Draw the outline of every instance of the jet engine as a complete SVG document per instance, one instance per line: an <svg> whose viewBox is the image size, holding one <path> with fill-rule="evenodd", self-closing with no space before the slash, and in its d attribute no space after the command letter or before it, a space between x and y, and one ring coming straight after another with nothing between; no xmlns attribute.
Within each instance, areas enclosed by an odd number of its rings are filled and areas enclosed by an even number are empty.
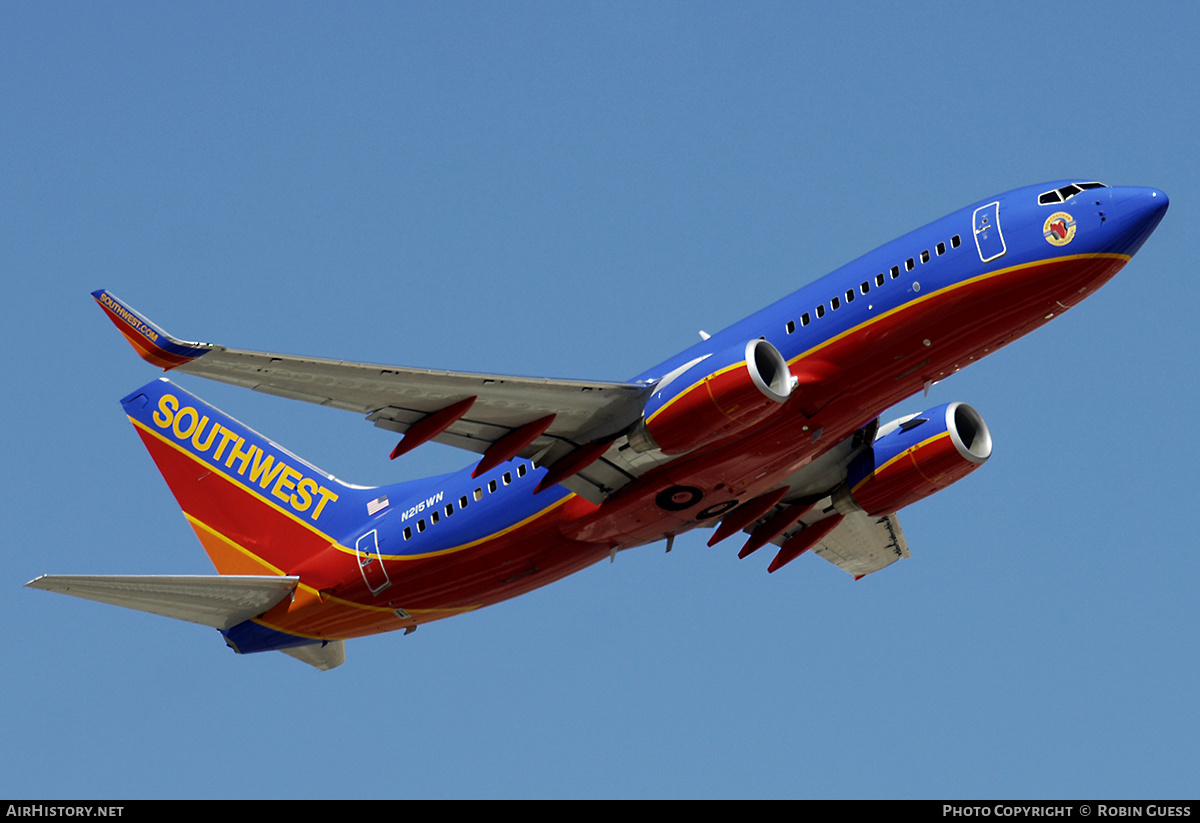
<svg viewBox="0 0 1200 823"><path fill-rule="evenodd" d="M847 487L856 505L872 516L889 514L945 488L964 477L987 461L992 451L992 439L986 423L975 409L965 403L953 402L893 421L880 427L872 446L854 459L848 467Z"/></svg>
<svg viewBox="0 0 1200 823"><path fill-rule="evenodd" d="M757 338L686 364L665 377L647 402L641 419L628 439L635 450L645 452L656 448L669 455L682 454L750 428L780 410L791 393L794 382L784 358L775 347L764 339Z"/></svg>

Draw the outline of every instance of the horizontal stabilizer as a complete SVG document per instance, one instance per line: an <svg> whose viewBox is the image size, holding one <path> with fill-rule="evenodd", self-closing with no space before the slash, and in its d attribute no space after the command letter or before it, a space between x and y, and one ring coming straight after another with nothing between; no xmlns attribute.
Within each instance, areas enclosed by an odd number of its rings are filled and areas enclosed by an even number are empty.
<svg viewBox="0 0 1200 823"><path fill-rule="evenodd" d="M345 662L344 640L332 640L326 642L293 647L279 650L290 656L323 671L327 671L337 667Z"/></svg>
<svg viewBox="0 0 1200 823"><path fill-rule="evenodd" d="M280 602L294 590L299 577L283 576L99 575L45 575L27 583L27 587L52 591L221 629L227 629L261 614Z"/></svg>

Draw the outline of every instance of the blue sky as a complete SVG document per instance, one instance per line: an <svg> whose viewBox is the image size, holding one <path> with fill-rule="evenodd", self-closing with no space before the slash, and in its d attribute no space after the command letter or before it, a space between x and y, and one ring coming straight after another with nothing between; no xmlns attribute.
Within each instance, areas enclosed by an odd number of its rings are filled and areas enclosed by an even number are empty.
<svg viewBox="0 0 1200 823"><path fill-rule="evenodd" d="M9 534L1 614L10 631L0 682L0 795L33 797L1195 797L1200 766L1200 633L1197 628L1195 251L1200 13L1193 4L1133 5L801 4L114 4L9 4L0 27L0 253L5 285L2 514ZM526 597L416 631L350 642L344 667L324 675L280 654L235 657L212 630L20 588L39 573L210 573L207 560L116 401L157 373L135 357L88 295L108 287L176 335L241 347L425 367L623 380L881 243L975 200L1021 185L1073 176L1165 189L1173 203L1159 230L1122 274L1075 310L895 411L966 400L986 417L996 442L993 460L962 483L901 513L913 557L859 583L812 556L775 573L700 533L628 553ZM375 484L451 470L470 457L433 445L389 463L393 438L353 416L180 377L182 385L347 481Z"/></svg>

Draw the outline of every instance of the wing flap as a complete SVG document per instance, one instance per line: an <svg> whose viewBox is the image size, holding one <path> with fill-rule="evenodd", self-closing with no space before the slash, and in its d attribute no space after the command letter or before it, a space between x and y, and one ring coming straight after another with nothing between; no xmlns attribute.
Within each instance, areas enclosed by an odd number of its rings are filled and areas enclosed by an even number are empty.
<svg viewBox="0 0 1200 823"><path fill-rule="evenodd" d="M857 578L884 568L900 559L910 557L908 547L896 514L874 517L860 511L847 514L841 523L812 550L815 554Z"/></svg>
<svg viewBox="0 0 1200 823"><path fill-rule="evenodd" d="M228 629L246 620L260 615L284 599L296 588L299 578L291 576L87 575L45 575L27 583L27 587L60 593L221 629Z"/></svg>
<svg viewBox="0 0 1200 823"><path fill-rule="evenodd" d="M782 566L799 556L797 552L811 551L856 578L875 572L911 555L896 513L880 516L869 515L856 506L841 486L831 494L816 500L812 498L780 503L742 530L752 536L740 556L747 556L761 544L753 544L754 531L777 514L782 514L786 508L801 505L807 509L793 524L768 541L782 548L794 538L808 548L781 551L776 560ZM833 526L826 535L809 529L824 529ZM813 537L805 540L806 531ZM837 518L836 526L832 518Z"/></svg>
<svg viewBox="0 0 1200 823"><path fill-rule="evenodd" d="M907 544L896 513L876 518L866 514L853 502L845 488L847 464L873 442L879 420L872 420L852 435L822 454L788 478L785 502L744 529L748 534L788 503L811 502L812 506L796 523L769 541L779 546L826 518L842 515L841 522L812 546L811 551L856 578L877 571L900 559L910 557Z"/></svg>

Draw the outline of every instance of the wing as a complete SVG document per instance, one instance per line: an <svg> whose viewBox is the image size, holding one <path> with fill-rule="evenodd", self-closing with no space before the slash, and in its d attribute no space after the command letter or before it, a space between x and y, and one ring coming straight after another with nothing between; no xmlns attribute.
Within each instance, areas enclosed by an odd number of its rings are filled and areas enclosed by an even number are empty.
<svg viewBox="0 0 1200 823"><path fill-rule="evenodd" d="M808 500L818 497L821 489L834 489L810 507L783 532L772 537L771 542L782 547L776 561L781 565L808 549L858 579L911 555L896 513L879 516L868 515L854 501L845 485L847 465L859 454L870 447L876 437L880 422L875 419L788 479L788 500L799 496Z"/></svg>
<svg viewBox="0 0 1200 823"><path fill-rule="evenodd" d="M879 570L900 559L910 557L907 544L896 513L875 518L861 511L849 514L813 549L814 553L857 578Z"/></svg>
<svg viewBox="0 0 1200 823"><path fill-rule="evenodd" d="M772 573L809 550L858 579L911 555L896 513L873 517L849 501L843 487L815 502L803 501L777 504L743 529L750 536L738 556L745 557L769 542L780 548L767 570ZM719 530L714 539L723 539Z"/></svg>
<svg viewBox="0 0 1200 823"><path fill-rule="evenodd" d="M769 543L780 547L768 569L772 573L809 550L858 579L910 555L896 513L873 517L863 511L854 500L846 486L847 465L871 445L878 429L878 420L874 420L788 478L783 486L731 510L725 517L709 542L710 547L740 530L750 535L738 555L743 558Z"/></svg>
<svg viewBox="0 0 1200 823"><path fill-rule="evenodd" d="M586 457L594 461L561 483L596 503L643 472L635 457L625 458L618 449L605 446L639 420L652 387L639 383L592 382L452 372L310 358L232 349L214 344L193 343L174 338L105 289L92 295L142 358L157 366L284 397L357 412L379 427L405 435L392 457L431 440L485 455L480 467L497 465L515 456L530 458L543 467Z"/></svg>

